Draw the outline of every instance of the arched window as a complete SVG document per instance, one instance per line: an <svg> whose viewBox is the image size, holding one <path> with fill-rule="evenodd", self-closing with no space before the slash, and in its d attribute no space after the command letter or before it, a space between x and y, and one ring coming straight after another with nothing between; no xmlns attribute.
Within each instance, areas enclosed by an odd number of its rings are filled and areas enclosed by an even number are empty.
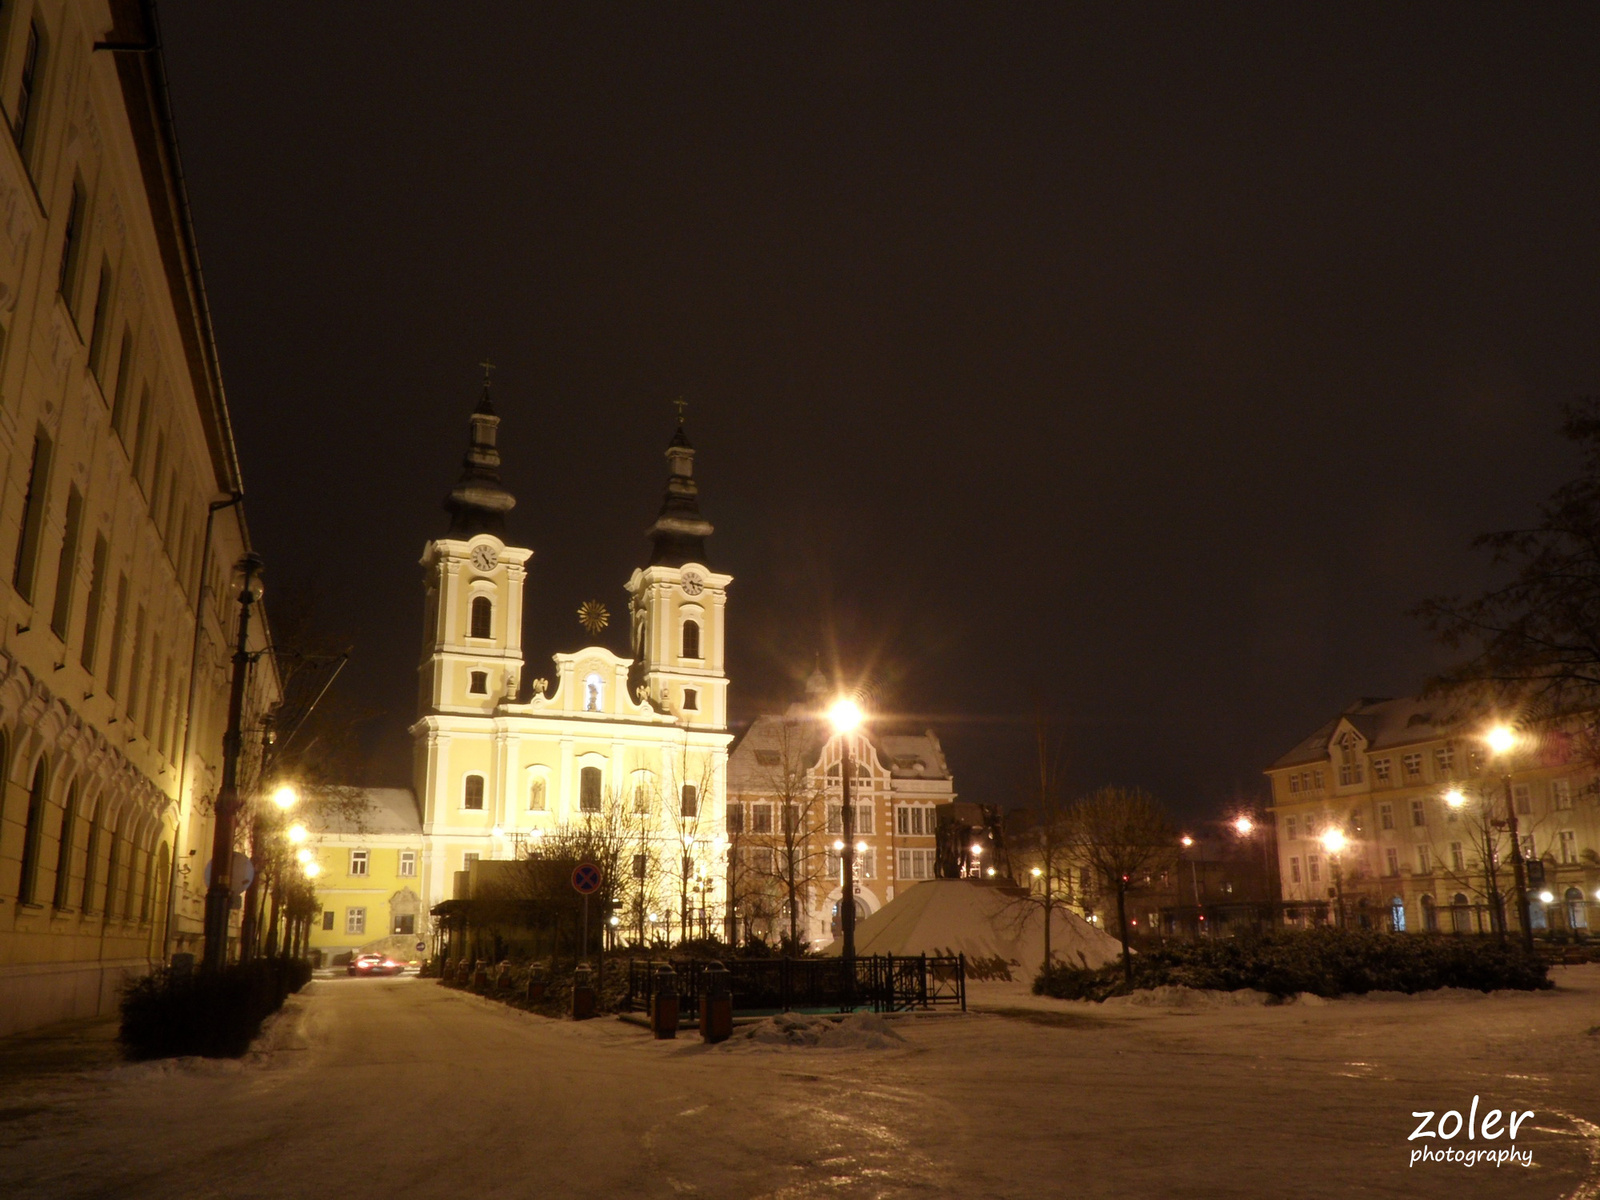
<svg viewBox="0 0 1600 1200"><path fill-rule="evenodd" d="M541 776L535 776L530 779L528 795L528 811L543 812L547 810L547 787L546 780Z"/></svg>
<svg viewBox="0 0 1600 1200"><path fill-rule="evenodd" d="M104 810L108 800L103 795L97 800L95 816L90 821L82 890L80 897L80 906L85 915L94 911L94 891L97 881L98 861L103 841Z"/></svg>
<svg viewBox="0 0 1600 1200"><path fill-rule="evenodd" d="M1569 887L1565 892L1564 897L1566 904L1568 927L1574 930L1588 928L1586 905L1582 891L1575 887Z"/></svg>
<svg viewBox="0 0 1600 1200"><path fill-rule="evenodd" d="M1394 932L1406 932L1406 918L1403 898L1399 896L1394 896L1389 900L1391 927Z"/></svg>
<svg viewBox="0 0 1600 1200"><path fill-rule="evenodd" d="M580 811L587 813L599 813L601 809L602 775L600 768L593 766L586 766L580 770Z"/></svg>
<svg viewBox="0 0 1600 1200"><path fill-rule="evenodd" d="M1423 914L1425 932L1438 932L1438 918L1434 898L1430 895L1424 894L1420 899L1420 904Z"/></svg>
<svg viewBox="0 0 1600 1200"><path fill-rule="evenodd" d="M681 657L688 659L697 659L701 658L700 643L700 626L696 620L685 620L682 629L682 646Z"/></svg>
<svg viewBox="0 0 1600 1200"><path fill-rule="evenodd" d="M155 890L157 906L157 919L158 927L164 926L166 919L166 899L168 892L170 873L170 852L167 844L164 840L160 845L156 861Z"/></svg>
<svg viewBox="0 0 1600 1200"><path fill-rule="evenodd" d="M70 788L62 820L58 849L54 897L54 908L63 910L68 907L71 878L72 855L79 798L79 786L75 781Z"/></svg>
<svg viewBox="0 0 1600 1200"><path fill-rule="evenodd" d="M143 885L141 891L139 918L141 925L150 920L156 872L156 854L154 846L145 853Z"/></svg>
<svg viewBox="0 0 1600 1200"><path fill-rule="evenodd" d="M109 921L115 917L120 852L122 838L119 825L111 825L106 876L106 886L103 913L105 919Z"/></svg>
<svg viewBox="0 0 1600 1200"><path fill-rule="evenodd" d="M20 904L31 904L35 902L35 896L45 813L48 776L45 759L41 757L34 772L25 820L18 898Z"/></svg>
<svg viewBox="0 0 1600 1200"><path fill-rule="evenodd" d="M464 782L463 807L469 810L482 810L484 806L484 778L480 775L466 775Z"/></svg>
<svg viewBox="0 0 1600 1200"><path fill-rule="evenodd" d="M591 674L585 678L585 692L584 711L597 712L602 711L602 685L600 676L596 674Z"/></svg>
<svg viewBox="0 0 1600 1200"><path fill-rule="evenodd" d="M1452 932L1459 934L1471 932L1471 913L1470 906L1467 896L1462 893L1456 893L1452 898Z"/></svg>
<svg viewBox="0 0 1600 1200"><path fill-rule="evenodd" d="M489 597L480 595L472 598L470 609L470 637L488 639L492 637L492 602Z"/></svg>

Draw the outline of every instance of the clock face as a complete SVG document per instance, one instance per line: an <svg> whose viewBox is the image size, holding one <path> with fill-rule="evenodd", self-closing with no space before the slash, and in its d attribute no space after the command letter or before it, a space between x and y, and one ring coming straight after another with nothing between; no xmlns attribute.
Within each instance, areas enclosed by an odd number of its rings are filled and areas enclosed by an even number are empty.
<svg viewBox="0 0 1600 1200"><path fill-rule="evenodd" d="M686 595L695 596L701 594L704 589L704 582L699 575L691 572L684 575L681 582L682 589Z"/></svg>
<svg viewBox="0 0 1600 1200"><path fill-rule="evenodd" d="M473 566L481 572L489 572L495 567L498 561L497 551L492 546L485 544L480 544L471 551L470 560Z"/></svg>

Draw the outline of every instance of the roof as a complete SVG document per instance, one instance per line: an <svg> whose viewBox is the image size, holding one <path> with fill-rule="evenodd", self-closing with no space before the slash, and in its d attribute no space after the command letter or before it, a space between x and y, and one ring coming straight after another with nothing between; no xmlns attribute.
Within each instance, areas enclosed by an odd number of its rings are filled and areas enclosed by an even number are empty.
<svg viewBox="0 0 1600 1200"><path fill-rule="evenodd" d="M1343 722L1347 723L1366 740L1368 752L1448 738L1458 733L1463 725L1484 715L1477 706L1446 696L1439 696L1357 701L1296 744L1291 750L1272 763L1268 770L1327 760L1330 742Z"/></svg>
<svg viewBox="0 0 1600 1200"><path fill-rule="evenodd" d="M403 788L338 788L308 801L306 821L317 833L340 835L414 835L421 838L422 822L413 791Z"/></svg>
<svg viewBox="0 0 1600 1200"><path fill-rule="evenodd" d="M757 718L729 751L728 787L735 792L771 790L775 775L780 776L787 770L809 770L818 762L823 748L833 735L832 727L820 715L802 705L796 705L783 715L764 715ZM898 779L949 779L951 774L938 737L930 728L919 733L865 730L860 733L877 752L879 766Z"/></svg>

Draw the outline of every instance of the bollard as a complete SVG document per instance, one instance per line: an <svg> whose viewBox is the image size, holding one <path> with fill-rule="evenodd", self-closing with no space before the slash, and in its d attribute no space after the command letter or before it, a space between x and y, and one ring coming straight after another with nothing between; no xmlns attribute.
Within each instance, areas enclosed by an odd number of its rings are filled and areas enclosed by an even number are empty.
<svg viewBox="0 0 1600 1200"><path fill-rule="evenodd" d="M544 969L540 966L536 965L531 968L527 984L527 1000L531 1003L543 1002L546 991L546 982L544 976Z"/></svg>
<svg viewBox="0 0 1600 1200"><path fill-rule="evenodd" d="M716 1043L729 1039L732 1030L731 977L724 965L719 962L713 962L708 967L700 1000L700 1033L705 1043Z"/></svg>
<svg viewBox="0 0 1600 1200"><path fill-rule="evenodd" d="M488 984L488 977L487 964L482 960L478 960L472 975L472 989L476 992L481 993L487 990Z"/></svg>
<svg viewBox="0 0 1600 1200"><path fill-rule="evenodd" d="M577 1020L585 1020L596 1016L596 996L592 970L588 963L582 963L576 969L572 994L572 1019Z"/></svg>
<svg viewBox="0 0 1600 1200"><path fill-rule="evenodd" d="M679 1020L679 1002L677 992L677 977L669 964L660 967L657 972L654 993L652 997L651 1027L656 1039L675 1038Z"/></svg>
<svg viewBox="0 0 1600 1200"><path fill-rule="evenodd" d="M512 977L511 970L508 963L502 965L496 981L496 991L508 991L512 985Z"/></svg>

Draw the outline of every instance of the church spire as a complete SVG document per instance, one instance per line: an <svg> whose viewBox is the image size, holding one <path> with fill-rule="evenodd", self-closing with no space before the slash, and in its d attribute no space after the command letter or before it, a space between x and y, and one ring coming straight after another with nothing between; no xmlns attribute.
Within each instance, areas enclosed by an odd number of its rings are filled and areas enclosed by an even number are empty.
<svg viewBox="0 0 1600 1200"><path fill-rule="evenodd" d="M490 533L503 538L505 515L515 504L515 497L502 486L500 476L500 456L496 445L499 420L491 399L491 376L493 365L485 360L483 388L481 397L470 419L471 429L470 440L459 481L444 502L444 507L451 515L449 534L452 538L467 539L479 533Z"/></svg>
<svg viewBox="0 0 1600 1200"><path fill-rule="evenodd" d="M666 451L670 473L659 515L647 534L654 545L649 565L681 566L690 561L706 563L705 539L713 532L713 525L701 515L698 504L697 486L693 476L694 449L688 439L683 425L685 401L676 401L678 409L678 425Z"/></svg>

